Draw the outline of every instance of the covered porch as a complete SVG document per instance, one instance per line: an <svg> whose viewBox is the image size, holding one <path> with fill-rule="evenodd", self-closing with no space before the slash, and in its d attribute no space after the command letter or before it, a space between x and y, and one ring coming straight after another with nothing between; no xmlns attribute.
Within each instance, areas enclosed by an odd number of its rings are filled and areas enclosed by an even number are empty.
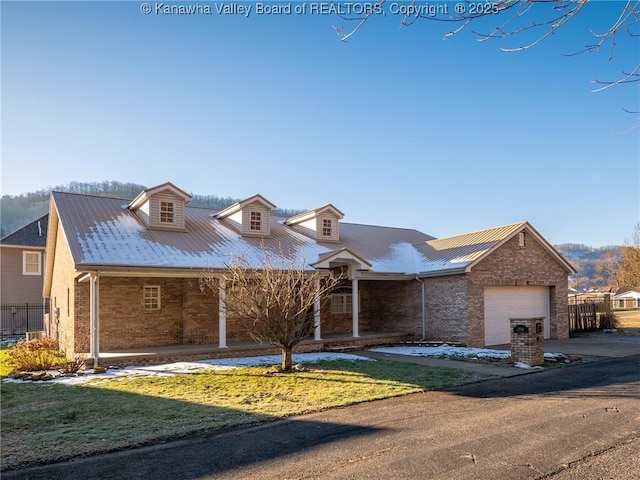
<svg viewBox="0 0 640 480"><path fill-rule="evenodd" d="M194 361L207 359L245 357L280 354L280 348L268 345L250 341L244 342L229 342L225 348L216 344L202 345L180 345L104 351L99 352L97 362L91 353L85 354L85 364L87 368L100 367L136 365L149 365L166 363ZM332 334L324 336L321 340L307 339L294 347L293 354L325 351L344 352L363 350L370 347L385 345L392 345L408 341L413 338L410 334L398 332L363 332L357 338L347 334Z"/></svg>

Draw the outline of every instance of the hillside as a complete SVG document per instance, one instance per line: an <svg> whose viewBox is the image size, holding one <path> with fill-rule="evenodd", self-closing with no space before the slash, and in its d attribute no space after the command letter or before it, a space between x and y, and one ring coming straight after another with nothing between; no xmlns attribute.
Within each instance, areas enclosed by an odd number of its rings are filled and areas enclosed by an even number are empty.
<svg viewBox="0 0 640 480"><path fill-rule="evenodd" d="M594 288L603 289L609 288L612 284L610 277L610 273L612 266L620 258L622 246L607 246L595 248L582 244L567 243L554 246L578 271L578 275L570 277L569 286L581 290Z"/></svg>

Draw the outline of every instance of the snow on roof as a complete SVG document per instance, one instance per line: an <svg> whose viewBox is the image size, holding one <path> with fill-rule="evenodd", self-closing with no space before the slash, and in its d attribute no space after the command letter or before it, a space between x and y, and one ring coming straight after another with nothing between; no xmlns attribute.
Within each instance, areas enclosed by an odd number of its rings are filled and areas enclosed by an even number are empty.
<svg viewBox="0 0 640 480"><path fill-rule="evenodd" d="M259 267L265 251L286 257L289 261L302 262L312 271L312 265L329 252L346 249L372 265L371 271L377 273L437 275L443 273L459 273L517 231L527 226L526 222L438 240L417 230L390 227L341 223L340 243L323 243L300 233L286 224L286 219L271 215L271 235L263 238L242 237L236 223L215 217L217 210L195 207L185 207L185 232L178 232L148 229L133 212L126 208L121 199L53 192L54 203L76 265L96 267L156 267L191 269L223 268L232 257L241 256L253 266Z"/></svg>

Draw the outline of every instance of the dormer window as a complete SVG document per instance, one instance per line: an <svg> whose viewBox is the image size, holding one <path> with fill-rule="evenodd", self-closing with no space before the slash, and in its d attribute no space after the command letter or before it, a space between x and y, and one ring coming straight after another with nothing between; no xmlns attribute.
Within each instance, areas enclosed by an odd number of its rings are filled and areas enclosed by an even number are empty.
<svg viewBox="0 0 640 480"><path fill-rule="evenodd" d="M330 219L323 219L322 224L322 236L327 237L331 237L332 235L332 220Z"/></svg>
<svg viewBox="0 0 640 480"><path fill-rule="evenodd" d="M251 231L260 232L262 229L262 216L261 212L257 211L251 211L250 214L250 229Z"/></svg>
<svg viewBox="0 0 640 480"><path fill-rule="evenodd" d="M339 220L343 218L344 214L331 204L327 204L318 208L295 215L286 220L285 224L292 227L299 232L324 243L340 243L339 227L340 223Z"/></svg>
<svg viewBox="0 0 640 480"><path fill-rule="evenodd" d="M169 182L167 183L143 190L129 203L128 207L145 226L150 229L154 229L176 231L185 231L185 204L192 200L190 195Z"/></svg>
<svg viewBox="0 0 640 480"><path fill-rule="evenodd" d="M215 214L215 217L227 223L227 225L237 229L242 235L256 237L270 237L271 211L277 207L260 195L257 194L253 196L229 206Z"/></svg>
<svg viewBox="0 0 640 480"><path fill-rule="evenodd" d="M173 202L161 201L160 204L160 222L167 224L174 224L174 215L175 207Z"/></svg>

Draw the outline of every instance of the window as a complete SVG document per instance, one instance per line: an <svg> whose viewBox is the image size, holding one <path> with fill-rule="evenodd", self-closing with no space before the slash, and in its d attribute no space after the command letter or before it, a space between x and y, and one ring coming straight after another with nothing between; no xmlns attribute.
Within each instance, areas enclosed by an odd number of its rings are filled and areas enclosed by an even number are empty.
<svg viewBox="0 0 640 480"><path fill-rule="evenodd" d="M160 222L165 223L174 224L174 202L162 201L160 203Z"/></svg>
<svg viewBox="0 0 640 480"><path fill-rule="evenodd" d="M160 286L143 286L143 296L144 308L148 310L156 310L160 309Z"/></svg>
<svg viewBox="0 0 640 480"><path fill-rule="evenodd" d="M261 212L255 211L251 211L250 214L250 230L253 231L261 231L262 229L262 225Z"/></svg>
<svg viewBox="0 0 640 480"><path fill-rule="evenodd" d="M524 247L525 245L525 234L524 232L520 232L518 235L518 239L519 247Z"/></svg>
<svg viewBox="0 0 640 480"><path fill-rule="evenodd" d="M323 219L322 222L322 236L327 237L331 237L332 235L332 220L330 219Z"/></svg>
<svg viewBox="0 0 640 480"><path fill-rule="evenodd" d="M23 254L23 275L41 275L41 252L32 252L25 251Z"/></svg>
<svg viewBox="0 0 640 480"><path fill-rule="evenodd" d="M339 287L332 292L330 298L331 314L348 314L352 313L352 289L349 287Z"/></svg>

